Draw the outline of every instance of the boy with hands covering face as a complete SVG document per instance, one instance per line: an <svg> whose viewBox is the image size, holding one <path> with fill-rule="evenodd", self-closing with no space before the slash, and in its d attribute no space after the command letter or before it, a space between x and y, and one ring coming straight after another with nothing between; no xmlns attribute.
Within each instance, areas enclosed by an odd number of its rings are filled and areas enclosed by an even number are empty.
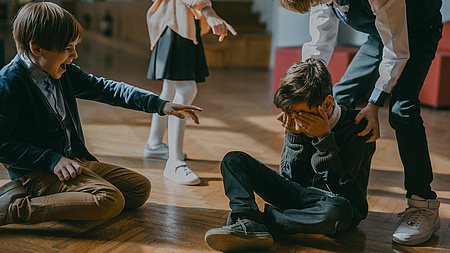
<svg viewBox="0 0 450 253"><path fill-rule="evenodd" d="M332 96L332 86L331 77L324 63L320 60L311 58L303 62L294 63L286 72L278 89L274 96L274 104L283 111L277 117L286 131L279 172L273 170L244 152L234 151L227 154L222 161L221 168L226 196L229 198L231 211L226 226L209 230L205 236L206 243L215 250L226 251L267 249L273 244L273 235L280 235L300 233L316 233L333 234L356 225L367 216L368 206L366 195L371 160L375 150L375 143L366 141L371 136L357 136L367 125L366 119L356 124L354 118L359 112L336 104ZM262 212L255 201L254 192L268 202Z"/></svg>

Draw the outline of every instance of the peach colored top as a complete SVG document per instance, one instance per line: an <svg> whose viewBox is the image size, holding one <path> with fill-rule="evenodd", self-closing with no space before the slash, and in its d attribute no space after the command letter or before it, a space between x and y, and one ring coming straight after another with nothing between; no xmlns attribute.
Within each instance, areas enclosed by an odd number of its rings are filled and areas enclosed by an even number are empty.
<svg viewBox="0 0 450 253"><path fill-rule="evenodd" d="M153 50L157 42L167 26L169 27L181 36L188 39L192 40L194 44L197 44L196 34L195 19L200 19L201 23L201 34L203 35L210 30L205 18L201 16L201 11L204 7L212 5L211 1L207 0L153 0L154 2L147 12L147 22L151 46L151 50Z"/></svg>

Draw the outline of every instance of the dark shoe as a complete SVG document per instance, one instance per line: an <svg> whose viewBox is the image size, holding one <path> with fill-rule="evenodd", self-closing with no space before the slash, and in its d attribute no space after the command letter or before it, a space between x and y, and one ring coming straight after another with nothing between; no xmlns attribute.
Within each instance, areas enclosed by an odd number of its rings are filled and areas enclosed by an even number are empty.
<svg viewBox="0 0 450 253"><path fill-rule="evenodd" d="M8 210L10 205L14 200L18 198L27 196L28 194L25 190L21 182L17 180L13 180L13 181L7 183L0 187L0 225L3 225L7 224L6 219L7 213L8 215Z"/></svg>
<svg viewBox="0 0 450 253"><path fill-rule="evenodd" d="M248 219L238 219L236 223L226 226L209 230L205 236L205 240L208 246L215 250L223 252L238 251L261 250L268 249L273 244L273 240L272 236L264 225L260 224Z"/></svg>

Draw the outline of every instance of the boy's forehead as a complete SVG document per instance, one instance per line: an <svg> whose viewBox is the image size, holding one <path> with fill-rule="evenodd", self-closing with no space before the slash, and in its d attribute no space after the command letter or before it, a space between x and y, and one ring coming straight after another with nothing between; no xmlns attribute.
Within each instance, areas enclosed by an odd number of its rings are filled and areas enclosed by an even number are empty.
<svg viewBox="0 0 450 253"><path fill-rule="evenodd" d="M302 101L304 102L298 102L293 105L292 108L293 111L306 111L304 110L308 111L311 110L311 109L306 101Z"/></svg>
<svg viewBox="0 0 450 253"><path fill-rule="evenodd" d="M76 39L76 40L69 43L69 45L76 45L80 43L81 43L82 39L80 38Z"/></svg>

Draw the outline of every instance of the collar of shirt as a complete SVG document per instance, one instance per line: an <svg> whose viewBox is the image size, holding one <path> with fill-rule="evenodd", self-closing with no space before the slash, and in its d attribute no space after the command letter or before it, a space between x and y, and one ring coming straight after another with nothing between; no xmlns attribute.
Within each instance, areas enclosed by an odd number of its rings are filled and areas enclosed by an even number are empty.
<svg viewBox="0 0 450 253"><path fill-rule="evenodd" d="M334 100L334 109L332 114L329 119L330 127L332 129L333 129L339 120L341 116L341 108Z"/></svg>
<svg viewBox="0 0 450 253"><path fill-rule="evenodd" d="M48 90L48 85L53 86L50 76L46 73L40 69L31 61L27 55L23 54L19 56L22 60L24 62L25 66L29 72L31 77L35 83L39 86L43 87Z"/></svg>

